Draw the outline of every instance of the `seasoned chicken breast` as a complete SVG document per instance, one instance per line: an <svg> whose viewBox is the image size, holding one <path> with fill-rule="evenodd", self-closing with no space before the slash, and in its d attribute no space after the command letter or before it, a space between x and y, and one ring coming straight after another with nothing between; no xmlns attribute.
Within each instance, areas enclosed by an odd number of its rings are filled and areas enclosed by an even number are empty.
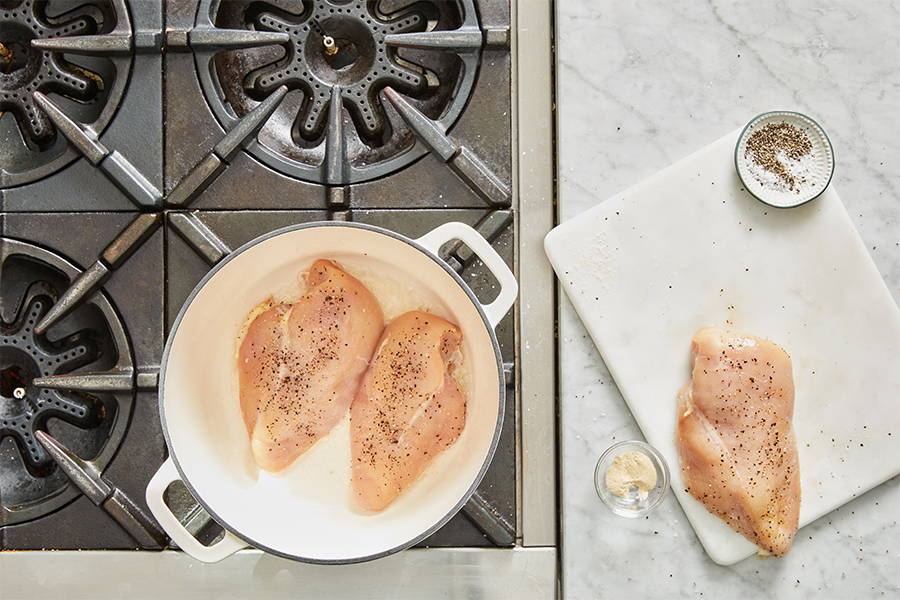
<svg viewBox="0 0 900 600"><path fill-rule="evenodd" d="M783 349L771 341L714 327L700 329L693 337L691 353L692 381L678 393L677 443L686 490L735 530L764 550L776 556L787 554L797 531L800 500L798 453L792 424L794 389L790 358Z"/></svg>
<svg viewBox="0 0 900 600"><path fill-rule="evenodd" d="M412 311L399 316L386 327L375 355L351 407L352 483L359 505L367 510L380 511L392 503L425 469L438 454L456 441L465 425L466 398L452 375L462 334L457 326L437 316L422 311Z"/></svg>
<svg viewBox="0 0 900 600"><path fill-rule="evenodd" d="M267 471L278 471L286 467L334 427L345 415L371 358L384 325L382 311L375 297L363 284L330 260L317 260L306 276L307 292L293 304L277 304L257 315L248 328L238 352L241 409L250 438L253 455L258 465Z"/></svg>

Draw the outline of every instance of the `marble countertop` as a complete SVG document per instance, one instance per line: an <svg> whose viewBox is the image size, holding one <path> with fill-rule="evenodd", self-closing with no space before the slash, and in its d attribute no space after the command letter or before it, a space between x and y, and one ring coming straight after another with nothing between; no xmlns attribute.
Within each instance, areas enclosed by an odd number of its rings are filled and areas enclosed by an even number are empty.
<svg viewBox="0 0 900 600"><path fill-rule="evenodd" d="M900 82L900 5L889 0L858 2L808 0L763 2L562 0L557 3L560 220L566 220L740 126L759 112L792 108L813 116L826 128L835 148L836 170L833 181L896 301L900 302ZM705 554L672 494L648 519L629 521L607 513L594 492L592 474L596 458L611 442L642 437L613 382L569 303L562 297L560 312L563 590L566 598L791 597L843 598L896 597L900 594L900 477L891 480L800 531L791 553L785 559L748 559L732 567L718 567Z"/></svg>

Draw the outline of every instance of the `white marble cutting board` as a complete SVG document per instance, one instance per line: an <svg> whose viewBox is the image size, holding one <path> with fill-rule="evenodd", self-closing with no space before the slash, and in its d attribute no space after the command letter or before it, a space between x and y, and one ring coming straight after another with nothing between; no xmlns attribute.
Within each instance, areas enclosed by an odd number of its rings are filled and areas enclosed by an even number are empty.
<svg viewBox="0 0 900 600"><path fill-rule="evenodd" d="M545 248L564 289L592 337L648 442L660 449L670 464L673 490L708 554L717 564L730 565L756 552L755 546L727 526L684 491L674 441L676 392L689 378L689 347L692 334L703 325L721 325L768 338L783 346L792 356L796 389L794 424L800 455L802 497L800 523L805 525L900 472L900 313L833 187L804 207L786 210L767 207L742 190L734 168L733 152L739 131L735 131L647 180L557 227L546 236Z"/></svg>

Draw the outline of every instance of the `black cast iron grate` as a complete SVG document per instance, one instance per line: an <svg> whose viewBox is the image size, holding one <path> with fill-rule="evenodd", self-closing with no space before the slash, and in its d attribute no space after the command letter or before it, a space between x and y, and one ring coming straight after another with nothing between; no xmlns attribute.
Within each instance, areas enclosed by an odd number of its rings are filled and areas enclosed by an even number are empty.
<svg viewBox="0 0 900 600"><path fill-rule="evenodd" d="M106 390L74 389L34 384L41 378L64 378L94 370L126 378L134 375L130 348L123 326L105 296L97 294L45 333L36 333L35 327L58 299L60 289L64 289L79 272L70 263L45 249L14 239L0 237L0 413L0 525L19 523L45 515L77 497L80 492L72 486L34 435L37 430L47 431L80 456L92 460L102 469L110 461L126 431L133 405L133 392L129 386Z"/></svg>

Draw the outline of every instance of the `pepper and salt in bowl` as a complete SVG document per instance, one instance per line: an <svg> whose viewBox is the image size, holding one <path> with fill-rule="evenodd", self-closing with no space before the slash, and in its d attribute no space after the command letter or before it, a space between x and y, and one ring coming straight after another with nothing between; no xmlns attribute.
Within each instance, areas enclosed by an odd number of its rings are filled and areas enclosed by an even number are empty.
<svg viewBox="0 0 900 600"><path fill-rule="evenodd" d="M830 183L834 169L834 155L830 141L821 126L808 116L796 112L784 111L774 111L761 114L750 121L740 135L735 150L735 165L739 178L747 191L765 204L780 208L791 208L807 203L822 194Z"/></svg>

